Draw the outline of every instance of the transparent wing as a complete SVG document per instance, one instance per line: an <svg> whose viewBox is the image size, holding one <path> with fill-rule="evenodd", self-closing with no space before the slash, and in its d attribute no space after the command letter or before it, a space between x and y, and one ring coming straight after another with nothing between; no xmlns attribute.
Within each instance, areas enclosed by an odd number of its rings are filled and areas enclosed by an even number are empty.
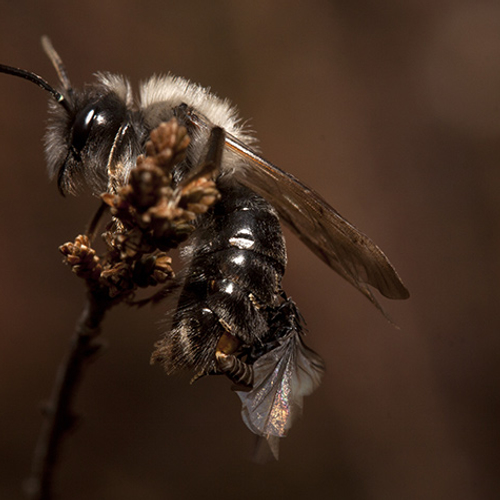
<svg viewBox="0 0 500 500"><path fill-rule="evenodd" d="M256 434L266 438L275 458L278 458L278 450L279 438L285 437L295 419L301 414L303 405L303 398L311 393L319 386L324 370L324 364L320 356L306 346L303 342L300 333L294 328L287 336L282 338L279 346L257 359L253 365L254 377L253 388L248 392L236 391L242 402L242 418L249 429Z"/></svg>
<svg viewBox="0 0 500 500"><path fill-rule="evenodd" d="M405 299L409 297L409 293L394 268L380 248L369 238L346 220L318 194L295 178L257 155L251 150L230 136L226 141L228 147L247 159L245 168L235 170L233 174L237 180L265 198L275 207L281 218L314 253L359 290L375 305L384 312L368 286L376 287L384 296L393 299Z"/></svg>
<svg viewBox="0 0 500 500"><path fill-rule="evenodd" d="M226 149L244 160L241 167L235 168L232 174L236 180L265 198L275 207L281 218L313 252L340 275L352 284L383 312L368 285L375 287L385 296L392 299L406 299L410 294L386 256L374 242L345 219L318 194L293 176L285 172L258 155L250 148L230 134L226 135ZM190 121L199 128L210 129L211 125L206 119L189 110L188 115Z"/></svg>

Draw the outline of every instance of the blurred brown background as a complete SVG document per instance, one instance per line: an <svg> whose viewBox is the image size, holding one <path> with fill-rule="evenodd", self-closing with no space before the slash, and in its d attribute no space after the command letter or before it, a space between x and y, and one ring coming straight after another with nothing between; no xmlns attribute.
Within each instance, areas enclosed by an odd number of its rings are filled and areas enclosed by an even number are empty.
<svg viewBox="0 0 500 500"><path fill-rule="evenodd" d="M305 415L282 444L280 462L262 466L249 462L254 439L241 421L239 402L224 379L205 379L190 387L185 378L166 377L159 367L148 366L152 345L159 335L162 306L136 311L121 307L107 316L104 333L110 348L87 372L76 406L84 416L81 428L66 443L56 485L62 499L266 499L270 498L413 499L487 499L499 497L500 337L498 314L500 190L500 4L475 0L353 0L293 2L122 1L45 2L0 0L0 62L33 70L55 84L56 76L40 47L40 36L47 33L62 56L75 87L91 80L93 71L106 70L127 74L135 84L154 73L170 71L201 83L233 101L256 130L265 156L321 192L331 204L385 249L413 295L408 302L383 302L402 330L395 330L368 302L289 235L289 266L284 285L309 322L309 344L325 358L328 370L320 390L305 401ZM56 247L81 232L97 204L90 198L62 199L45 174L42 140L48 96L25 81L0 75L1 210L0 461L0 499L19 498L41 421L37 406L48 396L57 367L83 303L83 286L63 265Z"/></svg>

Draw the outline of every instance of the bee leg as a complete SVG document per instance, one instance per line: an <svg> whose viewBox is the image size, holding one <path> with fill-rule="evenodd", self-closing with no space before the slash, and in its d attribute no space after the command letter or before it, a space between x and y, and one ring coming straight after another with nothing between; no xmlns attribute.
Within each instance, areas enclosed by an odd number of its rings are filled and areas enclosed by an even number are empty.
<svg viewBox="0 0 500 500"><path fill-rule="evenodd" d="M233 382L238 385L243 385L251 388L253 384L253 367L242 361L233 354L240 347L241 341L226 331L225 331L220 338L217 345L215 355L217 367L220 373L224 374Z"/></svg>
<svg viewBox="0 0 500 500"><path fill-rule="evenodd" d="M214 179L220 171L226 136L224 129L220 127L213 127L210 132L210 136L208 140L207 152L203 161L185 178L180 182L179 187L181 188L193 182L202 177L210 177L211 174Z"/></svg>
<svg viewBox="0 0 500 500"><path fill-rule="evenodd" d="M220 351L216 351L217 366L231 381L238 385L243 385L251 388L253 385L254 374L252 366L244 362L232 354L226 354Z"/></svg>
<svg viewBox="0 0 500 500"><path fill-rule="evenodd" d="M224 150L225 140L226 135L224 130L220 127L216 126L211 129L210 136L208 142L208 149L205 158L204 164L212 164L219 171L222 160L222 155Z"/></svg>
<svg viewBox="0 0 500 500"><path fill-rule="evenodd" d="M100 221L102 217L106 211L109 207L102 201L95 214L89 224L86 230L86 234L92 242L93 238L94 239L97 228Z"/></svg>

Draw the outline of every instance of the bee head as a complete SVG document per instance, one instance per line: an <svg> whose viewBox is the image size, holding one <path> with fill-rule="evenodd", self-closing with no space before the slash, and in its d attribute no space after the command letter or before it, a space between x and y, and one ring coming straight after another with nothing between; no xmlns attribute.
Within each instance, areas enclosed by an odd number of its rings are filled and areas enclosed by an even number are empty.
<svg viewBox="0 0 500 500"><path fill-rule="evenodd" d="M0 72L11 74L31 81L50 93L52 98L49 105L51 115L45 138L46 154L49 174L51 178L56 178L59 190L63 195L67 193L75 194L86 186L97 194L107 190L113 190L125 180L138 152L138 146L142 139L136 132L141 129L134 126L138 114L133 109L132 93L129 82L124 77L103 73L97 75L97 81L81 90L73 89L60 58L47 37L42 37L42 44L58 74L62 89L57 90L39 76L26 70L0 65Z"/></svg>

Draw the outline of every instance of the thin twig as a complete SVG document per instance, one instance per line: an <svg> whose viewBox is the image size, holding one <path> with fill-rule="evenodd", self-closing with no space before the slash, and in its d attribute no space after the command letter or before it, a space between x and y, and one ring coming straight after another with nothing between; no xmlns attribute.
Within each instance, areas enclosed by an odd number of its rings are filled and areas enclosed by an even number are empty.
<svg viewBox="0 0 500 500"><path fill-rule="evenodd" d="M62 440L65 434L72 429L76 419L73 409L73 402L86 365L99 350L100 344L96 339L100 333L101 324L106 312L112 305L111 299L100 292L89 292L84 309L76 325L67 354L60 366L57 373L53 391L49 402L44 411L45 417L34 454L31 473L25 484L25 490L30 500L48 500L52 498L52 487L55 466L59 457Z"/></svg>
<svg viewBox="0 0 500 500"><path fill-rule="evenodd" d="M87 288L87 302L75 329L67 354L59 368L50 401L45 410L45 418L34 454L31 473L25 484L26 493L31 500L51 500L54 476L63 438L74 426L76 418L73 409L73 402L86 365L100 349L99 336L101 323L108 309L122 302L132 305L136 289L150 286L167 285L173 276L170 257L164 251L177 247L194 230L193 221L197 215L206 212L220 197L214 181L215 169L213 165L202 165L201 170L176 189L171 186L171 171L185 156L189 141L186 130L174 120L163 123L151 132L151 140L146 143L146 156L139 156L136 167L131 171L129 182L112 193L102 194L103 202L92 220L86 235L78 235L73 242L67 242L59 248L65 261L76 275L85 280ZM107 250L104 256L98 256L91 243L101 217L108 208L115 220L103 235ZM164 294L156 293L151 301L158 301Z"/></svg>

